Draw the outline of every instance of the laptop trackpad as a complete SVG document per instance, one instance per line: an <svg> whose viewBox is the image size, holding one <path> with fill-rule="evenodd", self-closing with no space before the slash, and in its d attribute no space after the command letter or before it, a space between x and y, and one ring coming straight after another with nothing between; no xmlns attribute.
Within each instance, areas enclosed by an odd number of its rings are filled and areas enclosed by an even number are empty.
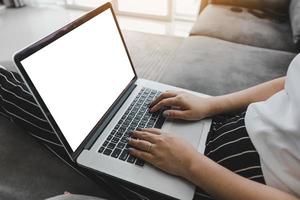
<svg viewBox="0 0 300 200"><path fill-rule="evenodd" d="M173 135L173 134L184 139L190 143L197 149L200 141L201 136L203 129L204 123L200 121L193 121L175 120L170 119L166 120L162 127L163 131Z"/></svg>

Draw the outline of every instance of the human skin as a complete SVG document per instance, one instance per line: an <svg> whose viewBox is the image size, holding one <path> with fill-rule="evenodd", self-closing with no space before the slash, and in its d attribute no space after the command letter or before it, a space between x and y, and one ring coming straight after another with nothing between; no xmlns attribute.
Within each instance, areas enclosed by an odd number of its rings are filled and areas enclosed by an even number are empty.
<svg viewBox="0 0 300 200"><path fill-rule="evenodd" d="M135 156L143 159L154 166L171 174L182 177L198 186L217 199L240 200L240 199L255 200L263 199L282 200L294 200L299 199L292 195L272 187L249 180L232 172L203 155L199 153L187 142L180 138L175 137L158 129L151 128L138 130L133 132L129 143L132 147L129 152ZM241 91L226 95L206 98L201 97L197 97L185 92L167 91L154 100L150 106L150 111L155 112L165 106L171 107L163 113L166 117L188 120L197 120L223 113L240 110L247 107L250 103L264 101L276 93L284 89L285 78L283 77Z"/></svg>

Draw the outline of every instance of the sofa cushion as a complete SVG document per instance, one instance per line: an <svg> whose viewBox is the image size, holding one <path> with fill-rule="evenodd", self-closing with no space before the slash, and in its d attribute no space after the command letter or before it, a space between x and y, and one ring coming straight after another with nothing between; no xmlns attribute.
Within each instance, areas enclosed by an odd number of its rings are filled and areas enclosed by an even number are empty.
<svg viewBox="0 0 300 200"><path fill-rule="evenodd" d="M295 56L295 54L288 52L273 50L238 44L214 38L202 36L191 36L184 41L177 51L175 57L166 69L160 81L180 87L212 95L219 95L241 90L278 77L285 76L289 64Z"/></svg>
<svg viewBox="0 0 300 200"><path fill-rule="evenodd" d="M291 0L290 9L290 17L291 23L293 34L294 39L294 43L300 46L300 1L298 0Z"/></svg>
<svg viewBox="0 0 300 200"><path fill-rule="evenodd" d="M161 35L141 33L142 32L128 31L122 30L123 35L127 46L135 69L139 77L139 78L143 78L156 81L159 80L162 75L162 73L165 69L165 66L172 60L175 53L177 49L180 45L183 42L184 38L180 37L167 36Z"/></svg>
<svg viewBox="0 0 300 200"><path fill-rule="evenodd" d="M293 42L291 27L289 21L282 22L266 18L259 18L248 12L244 7L242 12L235 12L231 11L231 6L210 4L203 11L199 16L190 34L193 35L200 35L214 37L238 43L271 49L288 51L295 52L297 51L296 47Z"/></svg>
<svg viewBox="0 0 300 200"><path fill-rule="evenodd" d="M239 6L251 8L266 10L267 9L273 10L277 12L286 13L288 12L288 8L289 6L290 0L212 0L212 3L222 4L226 4Z"/></svg>

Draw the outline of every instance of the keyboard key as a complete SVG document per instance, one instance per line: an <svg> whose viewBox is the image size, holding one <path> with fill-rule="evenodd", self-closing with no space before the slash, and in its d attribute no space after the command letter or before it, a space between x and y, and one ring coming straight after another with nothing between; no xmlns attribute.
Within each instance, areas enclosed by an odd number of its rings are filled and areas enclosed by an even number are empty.
<svg viewBox="0 0 300 200"><path fill-rule="evenodd" d="M136 127L138 124L138 122L132 122L131 125Z"/></svg>
<svg viewBox="0 0 300 200"><path fill-rule="evenodd" d="M112 150L110 149L105 149L104 152L105 155L110 155L112 152Z"/></svg>
<svg viewBox="0 0 300 200"><path fill-rule="evenodd" d="M134 116L134 114L129 114L126 120L127 120L131 121Z"/></svg>
<svg viewBox="0 0 300 200"><path fill-rule="evenodd" d="M134 162L136 159L137 158L131 155L130 154L127 160L127 162L131 163L135 163Z"/></svg>
<svg viewBox="0 0 300 200"><path fill-rule="evenodd" d="M136 115L136 119L141 119L143 116L144 115L139 113Z"/></svg>
<svg viewBox="0 0 300 200"><path fill-rule="evenodd" d="M141 159L137 159L135 163L135 165L142 166L144 166L145 162L145 161Z"/></svg>
<svg viewBox="0 0 300 200"><path fill-rule="evenodd" d="M97 151L100 153L102 153L103 152L105 148L103 147L102 147Z"/></svg>
<svg viewBox="0 0 300 200"><path fill-rule="evenodd" d="M126 127L124 127L122 126L119 130L119 131L124 132L126 131Z"/></svg>
<svg viewBox="0 0 300 200"><path fill-rule="evenodd" d="M138 127L143 126L141 127L145 127L146 124L143 122L141 122L138 126Z"/></svg>
<svg viewBox="0 0 300 200"><path fill-rule="evenodd" d="M107 146L107 148L114 149L116 145L115 143L109 143Z"/></svg>
<svg viewBox="0 0 300 200"><path fill-rule="evenodd" d="M140 119L136 117L133 121L135 123L139 123L140 121Z"/></svg>
<svg viewBox="0 0 300 200"><path fill-rule="evenodd" d="M151 116L151 114L149 113L145 113L144 117L147 119L149 119Z"/></svg>
<svg viewBox="0 0 300 200"><path fill-rule="evenodd" d="M153 121L149 121L147 125L147 127L153 127L154 126L154 122Z"/></svg>
<svg viewBox="0 0 300 200"><path fill-rule="evenodd" d="M141 122L142 123L146 124L148 121L147 119L142 119Z"/></svg>
<svg viewBox="0 0 300 200"><path fill-rule="evenodd" d="M123 125L128 126L130 123L131 122L124 122Z"/></svg>
<svg viewBox="0 0 300 200"><path fill-rule="evenodd" d="M137 113L138 112L138 108L133 108L132 111L133 113Z"/></svg>
<svg viewBox="0 0 300 200"><path fill-rule="evenodd" d="M125 147L125 143L121 142L120 141L117 145L118 148L123 149Z"/></svg>
<svg viewBox="0 0 300 200"><path fill-rule="evenodd" d="M121 138L121 142L126 143L128 142L129 138L125 136Z"/></svg>
<svg viewBox="0 0 300 200"><path fill-rule="evenodd" d="M112 157L116 158L120 157L119 156L122 151L121 149L116 148L111 155Z"/></svg>
<svg viewBox="0 0 300 200"><path fill-rule="evenodd" d="M119 158L121 160L125 161L129 155L129 151L126 149L124 149L121 154Z"/></svg>
<svg viewBox="0 0 300 200"><path fill-rule="evenodd" d="M106 147L108 145L108 141L105 141L102 146Z"/></svg>
<svg viewBox="0 0 300 200"><path fill-rule="evenodd" d="M128 137L131 135L131 132L127 131L127 132L122 135Z"/></svg>
<svg viewBox="0 0 300 200"><path fill-rule="evenodd" d="M115 137L120 138L123 136L123 133L119 132L115 134Z"/></svg>
<svg viewBox="0 0 300 200"><path fill-rule="evenodd" d="M137 127L137 128L141 129L147 127L144 125L139 124ZM152 127L153 127L153 126L152 125Z"/></svg>
<svg viewBox="0 0 300 200"><path fill-rule="evenodd" d="M128 132L134 131L136 128L136 126L132 126L132 125L128 128Z"/></svg>
<svg viewBox="0 0 300 200"><path fill-rule="evenodd" d="M156 113L153 113L151 118L154 119L156 119L160 117L158 116L162 113L158 112L154 112Z"/></svg>
<svg viewBox="0 0 300 200"><path fill-rule="evenodd" d="M111 142L118 143L119 142L119 138L115 137L111 140Z"/></svg>
<svg viewBox="0 0 300 200"><path fill-rule="evenodd" d="M110 135L107 137L107 141L111 140L112 139L112 135Z"/></svg>

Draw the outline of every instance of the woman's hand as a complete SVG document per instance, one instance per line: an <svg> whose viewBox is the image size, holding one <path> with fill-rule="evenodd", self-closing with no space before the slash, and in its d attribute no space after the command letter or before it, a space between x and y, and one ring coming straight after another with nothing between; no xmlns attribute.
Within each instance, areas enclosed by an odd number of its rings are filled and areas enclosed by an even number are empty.
<svg viewBox="0 0 300 200"><path fill-rule="evenodd" d="M168 173L185 178L189 176L189 170L191 166L192 162L194 158L200 155L192 146L191 144L185 141L181 138L174 137L169 135L165 133L163 135L160 129L151 128L149 129L142 129L139 131L134 131L131 136L136 139L129 140L128 144L134 147L129 150L132 155L142 159Z"/></svg>
<svg viewBox="0 0 300 200"><path fill-rule="evenodd" d="M213 105L213 98L209 97L208 98L200 97L184 92L172 91L168 91L163 93L154 100L150 105L150 112L155 112L164 107L168 107L171 108L163 112L163 115L168 118L174 118L188 120L199 120L212 115Z"/></svg>

